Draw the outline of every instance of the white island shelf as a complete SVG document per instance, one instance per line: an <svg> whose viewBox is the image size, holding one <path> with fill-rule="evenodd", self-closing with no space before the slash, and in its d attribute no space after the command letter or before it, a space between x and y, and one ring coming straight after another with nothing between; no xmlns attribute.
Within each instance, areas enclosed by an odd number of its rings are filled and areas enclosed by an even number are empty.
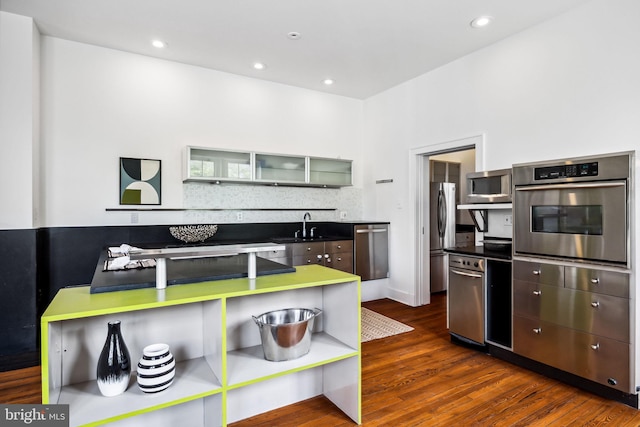
<svg viewBox="0 0 640 427"><path fill-rule="evenodd" d="M65 288L58 293L42 317L42 403L70 404L70 426L114 425L119 426L155 425L222 426L278 407L324 394L357 423L361 421L360 332L360 281L358 276L320 266L299 266L296 272L248 279L236 279L171 286L164 290L148 289L91 294L88 287ZM140 392L133 372L129 387L123 395L107 398L100 395L96 382L96 364L107 334L107 322L121 320L123 337L130 352L134 372L144 346L156 342L168 343L177 362L175 381L167 390L154 394ZM271 310L291 307L320 308L323 312L315 323L310 352L305 356L286 362L271 362L264 359L258 329L251 316ZM249 405L245 403L263 392L278 397Z"/></svg>

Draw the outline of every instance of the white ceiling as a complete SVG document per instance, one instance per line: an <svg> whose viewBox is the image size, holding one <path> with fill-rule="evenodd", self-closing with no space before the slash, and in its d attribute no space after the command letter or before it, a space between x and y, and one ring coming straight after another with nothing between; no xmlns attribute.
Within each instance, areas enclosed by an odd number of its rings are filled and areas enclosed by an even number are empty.
<svg viewBox="0 0 640 427"><path fill-rule="evenodd" d="M562 13L588 0L0 0L0 10L33 17L41 34L200 66L222 71L355 98L364 99ZM471 29L469 22L481 14L494 16L493 25L482 29ZM154 37L168 42L168 48L158 50L149 44ZM262 71L253 70L252 63L262 61L268 66ZM286 34L293 31L301 33L299 40L290 40ZM326 86L321 82L326 78L335 79L334 85Z"/></svg>

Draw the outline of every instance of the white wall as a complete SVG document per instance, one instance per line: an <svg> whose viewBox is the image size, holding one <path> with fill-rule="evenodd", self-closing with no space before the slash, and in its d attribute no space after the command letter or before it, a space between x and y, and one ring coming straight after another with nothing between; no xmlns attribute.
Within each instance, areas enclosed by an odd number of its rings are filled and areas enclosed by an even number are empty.
<svg viewBox="0 0 640 427"><path fill-rule="evenodd" d="M118 207L118 156L158 158L163 161L163 207L182 207L184 198L181 176L181 151L186 144L355 159L356 187L362 189L364 218L390 221L391 295L409 304L414 301L415 265L415 177L409 174L412 168L411 150L484 133L485 138L478 165L483 169L500 169L521 162L636 149L640 126L640 84L640 55L636 54L640 31L634 19L640 14L640 4L634 0L594 0L572 11L382 93L364 102L48 37L42 39L41 153L43 226L129 224L130 216L104 212L105 208ZM7 152L7 129L33 129L32 125L2 126L2 192L13 204L2 208L1 227L20 227L31 223L31 202L22 195L35 184L16 181L15 176L34 177L29 165L12 162L16 151ZM7 57L33 54L35 49L26 42L25 24L21 24L22 38L7 44L8 14L0 13L3 20L0 53L5 74ZM33 116L33 93L29 88L12 97L12 107L24 109L21 118ZM181 214L170 213L139 217L140 223L172 223L184 220ZM28 143L16 146L19 159L35 155ZM12 93L4 77L0 78L3 114L6 109L5 94ZM11 65L12 74L33 73L32 68ZM394 179L390 184L375 184L378 179ZM30 142L32 135L19 137Z"/></svg>
<svg viewBox="0 0 640 427"><path fill-rule="evenodd" d="M131 223L131 214L105 212L105 208L118 208L118 157L162 159L162 207L183 208L182 153L186 145L354 159L355 187L362 186L362 140L363 118L362 101L233 75L196 67L44 36L42 44L42 133L44 188L45 226L109 225ZM188 222L183 213L156 213L140 213L138 222L151 224ZM257 193L266 187L251 187Z"/></svg>
<svg viewBox="0 0 640 427"><path fill-rule="evenodd" d="M485 141L480 164L484 170L509 167L515 163L637 149L639 145L640 125L640 57L638 53L640 2L633 0L594 0L569 12L387 91L365 101L365 145L377 149L365 151L365 183L363 192L365 209L375 208L377 217L389 219L392 223L390 296L413 305L416 267L412 246L415 238L414 176L410 176L411 149L484 133ZM370 183L380 175L393 178L395 183L383 190Z"/></svg>
<svg viewBox="0 0 640 427"><path fill-rule="evenodd" d="M0 229L29 228L38 223L38 169L33 164L38 162L39 56L39 35L31 18L0 12L0 198L2 205L0 209Z"/></svg>

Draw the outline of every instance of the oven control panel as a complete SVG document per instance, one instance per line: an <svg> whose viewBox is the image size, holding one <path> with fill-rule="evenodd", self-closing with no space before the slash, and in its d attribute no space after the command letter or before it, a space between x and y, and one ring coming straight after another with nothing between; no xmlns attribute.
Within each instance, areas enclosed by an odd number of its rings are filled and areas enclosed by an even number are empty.
<svg viewBox="0 0 640 427"><path fill-rule="evenodd" d="M484 272L485 259L483 258L456 255L451 253L449 256L449 266L463 269L476 271L480 272Z"/></svg>
<svg viewBox="0 0 640 427"><path fill-rule="evenodd" d="M534 170L534 179L538 180L555 179L562 178L585 177L598 176L598 162L588 162L590 163L571 164L543 167L536 167Z"/></svg>

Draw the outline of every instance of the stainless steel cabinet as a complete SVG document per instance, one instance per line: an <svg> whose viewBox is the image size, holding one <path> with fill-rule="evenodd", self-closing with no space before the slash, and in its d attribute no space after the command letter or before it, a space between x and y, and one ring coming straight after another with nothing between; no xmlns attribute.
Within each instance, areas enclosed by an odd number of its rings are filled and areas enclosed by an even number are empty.
<svg viewBox="0 0 640 427"><path fill-rule="evenodd" d="M625 273L589 268L514 261L514 352L549 365L615 388L632 394L630 374L630 341L629 276Z"/></svg>
<svg viewBox="0 0 640 427"><path fill-rule="evenodd" d="M629 358L631 346L628 342L623 342L601 336L586 333L547 322L514 315L514 351L526 357L574 374L628 393L632 392L631 388Z"/></svg>
<svg viewBox="0 0 640 427"><path fill-rule="evenodd" d="M275 262L293 266L318 264L350 273L353 273L353 241L349 240L340 240L338 241L327 241L291 243L285 245L285 250L276 252L263 252L258 254L260 257L269 259Z"/></svg>
<svg viewBox="0 0 640 427"><path fill-rule="evenodd" d="M323 261L325 252L324 247L324 242L308 242L303 243L295 243L291 244L293 257L291 266L316 264L323 265Z"/></svg>
<svg viewBox="0 0 640 427"><path fill-rule="evenodd" d="M329 267L350 273L353 273L354 268L353 263L353 242L348 240L344 240L342 241L331 241L325 242L325 266Z"/></svg>

